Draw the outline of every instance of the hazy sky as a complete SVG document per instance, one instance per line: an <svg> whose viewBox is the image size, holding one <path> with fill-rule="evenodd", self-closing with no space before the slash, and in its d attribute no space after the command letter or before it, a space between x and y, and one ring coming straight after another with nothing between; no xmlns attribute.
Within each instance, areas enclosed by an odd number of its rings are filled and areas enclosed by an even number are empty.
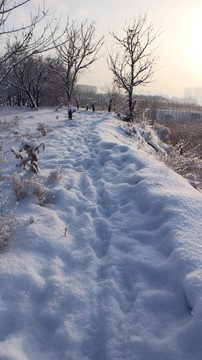
<svg viewBox="0 0 202 360"><path fill-rule="evenodd" d="M126 20L130 20L136 17L140 14L147 14L148 22L152 22L156 28L162 28L162 35L156 40L155 47L157 47L156 54L159 58L157 65L157 71L154 78L154 83L140 89L139 92L148 92L166 94L170 96L184 97L184 87L195 87L202 86L202 0L100 0L46 0L46 7L55 11L58 17L61 13L64 20L69 13L70 17L80 19L87 18L96 22L97 36L106 35L105 46L102 51L102 56L85 76L81 76L78 82L95 85L101 88L109 86L112 80L112 76L107 66L105 57L106 47L110 48L109 31L119 32ZM38 0L32 0L26 8L29 10L38 4Z"/></svg>

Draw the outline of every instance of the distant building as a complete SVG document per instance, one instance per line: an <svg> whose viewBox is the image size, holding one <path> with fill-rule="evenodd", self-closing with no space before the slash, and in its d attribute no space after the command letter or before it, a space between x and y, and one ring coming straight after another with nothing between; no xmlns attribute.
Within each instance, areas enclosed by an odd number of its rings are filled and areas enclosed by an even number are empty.
<svg viewBox="0 0 202 360"><path fill-rule="evenodd" d="M76 87L76 89L75 90L82 93L89 94L97 94L97 88L96 86L86 85L81 84L77 84Z"/></svg>
<svg viewBox="0 0 202 360"><path fill-rule="evenodd" d="M194 90L194 98L196 98L198 103L201 104L202 104L202 87L196 87Z"/></svg>
<svg viewBox="0 0 202 360"><path fill-rule="evenodd" d="M190 87L186 87L184 90L184 98L187 99L192 99L193 95L193 89Z"/></svg>
<svg viewBox="0 0 202 360"><path fill-rule="evenodd" d="M197 87L193 88L189 87L186 87L184 90L184 100L188 103L197 103L201 105L202 103L202 87Z"/></svg>

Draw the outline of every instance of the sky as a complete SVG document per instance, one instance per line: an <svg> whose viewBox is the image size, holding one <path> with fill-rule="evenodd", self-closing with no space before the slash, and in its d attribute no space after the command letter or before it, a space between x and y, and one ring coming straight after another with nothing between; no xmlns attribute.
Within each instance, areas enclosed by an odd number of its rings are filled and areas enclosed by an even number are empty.
<svg viewBox="0 0 202 360"><path fill-rule="evenodd" d="M64 23L69 13L70 18L79 20L87 18L91 21L95 21L96 27L96 33L98 37L105 35L105 43L100 54L100 58L89 70L86 74L81 76L78 80L79 83L93 85L97 86L99 90L111 87L112 79L112 75L108 67L106 59L107 51L111 46L111 38L109 33L113 31L118 34L126 22L138 17L140 15L146 14L148 23L153 23L156 29L160 29L161 33L160 37L154 42L155 52L158 59L156 65L154 78L152 83L143 87L138 90L139 93L148 93L166 95L170 97L175 96L180 97L184 97L184 87L191 87L193 88L202 86L202 46L201 42L202 34L202 0L171 0L167 1L161 0L81 0L74 1L70 0L45 0L46 6L51 11L55 11L56 17L61 15ZM36 0L32 0L23 10L29 12L31 9L34 13L39 2Z"/></svg>

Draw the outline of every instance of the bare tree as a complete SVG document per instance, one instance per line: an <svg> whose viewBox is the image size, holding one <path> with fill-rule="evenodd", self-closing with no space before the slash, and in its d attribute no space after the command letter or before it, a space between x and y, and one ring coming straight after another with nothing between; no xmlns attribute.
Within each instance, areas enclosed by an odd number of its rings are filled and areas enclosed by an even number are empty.
<svg viewBox="0 0 202 360"><path fill-rule="evenodd" d="M111 34L115 41L117 50L115 54L109 52L108 61L109 67L113 74L115 83L119 88L124 89L127 95L127 108L128 110L126 116L127 120L133 120L135 103L133 96L134 88L140 85L144 85L151 82L153 74L153 69L156 59L154 55L154 51L149 47L160 34L159 30L156 31L153 24L147 25L147 16L139 17L131 22L127 22L123 30L124 33L122 38L113 33Z"/></svg>
<svg viewBox="0 0 202 360"><path fill-rule="evenodd" d="M107 97L105 101L108 111L109 112L111 112L112 108L112 104L115 111L116 110L118 113L119 106L120 100L121 102L120 89L115 85L117 84L113 83L109 85L106 84L103 88L103 90L107 95Z"/></svg>
<svg viewBox="0 0 202 360"><path fill-rule="evenodd" d="M65 105L66 99L66 88L63 79L65 75L65 68L63 64L59 58L52 57L48 56L45 60L46 71L48 76L42 90L42 100L43 104L48 105L54 106L57 105L57 109L58 109L64 105Z"/></svg>
<svg viewBox="0 0 202 360"><path fill-rule="evenodd" d="M70 22L68 18L67 24L65 30L65 43L63 39L61 44L58 45L55 41L55 47L58 53L59 58L65 67L65 73L61 74L64 83L66 88L68 104L68 109L69 119L72 119L71 99L74 88L78 75L89 67L93 63L97 60L98 53L103 43L103 38L95 41L95 27L94 23L88 23L87 19L79 24L74 21Z"/></svg>
<svg viewBox="0 0 202 360"><path fill-rule="evenodd" d="M17 64L10 72L4 81L5 82L0 83L0 95L1 93L0 101L4 104L6 103L11 106L16 104L19 106L27 104L36 109L41 105L55 106L60 104L62 106L65 104L66 94L65 86L58 73L64 73L65 70L58 58L53 58L49 56L45 58L41 55L33 55Z"/></svg>
<svg viewBox="0 0 202 360"><path fill-rule="evenodd" d="M30 57L22 61L11 70L9 75L7 76L6 83L10 86L11 90L16 88L16 94L23 94L28 101L31 107L38 109L39 103L39 97L42 90L45 85L48 78L48 74L46 64L42 57L43 56L30 56Z"/></svg>
<svg viewBox="0 0 202 360"><path fill-rule="evenodd" d="M55 35L55 42L60 39L60 35L57 36L59 27L59 20L54 26L54 18L47 20L39 36L36 35L37 25L43 21L48 16L48 12L45 8L39 9L37 14L35 16L31 16L28 24L17 27L9 27L8 21L9 15L30 1L31 0L19 0L18 2L13 0L0 0L0 38L2 43L6 44L5 52L0 55L0 83L3 82L12 69L29 57L33 55L40 54L54 48L52 37L53 32Z"/></svg>

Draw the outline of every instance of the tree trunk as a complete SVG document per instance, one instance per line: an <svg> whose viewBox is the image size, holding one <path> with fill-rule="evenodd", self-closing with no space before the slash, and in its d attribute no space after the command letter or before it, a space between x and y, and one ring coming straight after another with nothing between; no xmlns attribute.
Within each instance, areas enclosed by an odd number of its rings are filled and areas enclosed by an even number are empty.
<svg viewBox="0 0 202 360"><path fill-rule="evenodd" d="M132 121L134 116L134 112L133 97L133 93L132 88L129 92L128 106L129 108L129 115L128 113L129 119L127 120Z"/></svg>
<svg viewBox="0 0 202 360"><path fill-rule="evenodd" d="M72 109L70 107L68 110L68 114L69 120L72 120Z"/></svg>
<svg viewBox="0 0 202 360"><path fill-rule="evenodd" d="M69 120L72 120L72 112L73 114L71 107L71 88L70 90L67 86L67 95L68 109L68 116Z"/></svg>
<svg viewBox="0 0 202 360"><path fill-rule="evenodd" d="M29 98L31 105L31 107L36 109L37 111L38 109L37 104L36 103L32 96L28 91L27 94Z"/></svg>
<svg viewBox="0 0 202 360"><path fill-rule="evenodd" d="M36 105L38 109L39 106L39 91L37 91L36 96Z"/></svg>
<svg viewBox="0 0 202 360"><path fill-rule="evenodd" d="M17 95L17 105L20 107L22 104L22 96L21 92L18 92Z"/></svg>

